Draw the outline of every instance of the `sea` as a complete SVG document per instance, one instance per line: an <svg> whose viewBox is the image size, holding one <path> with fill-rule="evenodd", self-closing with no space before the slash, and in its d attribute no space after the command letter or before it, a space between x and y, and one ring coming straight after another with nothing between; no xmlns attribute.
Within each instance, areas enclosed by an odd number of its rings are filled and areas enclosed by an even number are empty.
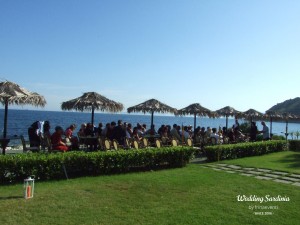
<svg viewBox="0 0 300 225"><path fill-rule="evenodd" d="M59 111L29 110L24 110L8 109L8 115L7 136L18 136L22 135L28 138L27 131L31 124L36 121L50 121L51 131L52 133L55 127L59 125L65 129L72 124L78 125L75 131L76 134L82 123L86 123L91 121L91 112ZM146 114L108 113L95 113L94 119L96 127L101 121L105 127L105 124L114 121L122 120L124 122L131 123L134 127L137 123L145 124L150 128L151 118L151 114ZM158 114L154 114L154 123L157 130L162 124L173 126L174 122L179 125L194 125L194 116L176 116L168 114ZM226 126L226 118L215 118L217 119L209 118L197 117L197 126L204 127L215 127L217 128ZM272 122L272 133L278 135L284 135L286 128L286 122ZM288 123L288 132L293 132L300 131L300 123ZM3 134L4 120L4 109L0 109L0 129ZM234 123L234 118L228 118L228 127L232 127ZM263 130L259 120L257 121L258 130ZM267 126L271 127L269 121L266 121ZM240 123L246 122L242 119L239 119ZM293 138L290 135L289 138Z"/></svg>

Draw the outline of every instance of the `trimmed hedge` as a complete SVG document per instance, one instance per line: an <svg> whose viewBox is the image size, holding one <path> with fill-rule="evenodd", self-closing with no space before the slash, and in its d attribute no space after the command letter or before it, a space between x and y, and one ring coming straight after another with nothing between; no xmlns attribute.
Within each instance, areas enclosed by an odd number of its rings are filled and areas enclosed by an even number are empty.
<svg viewBox="0 0 300 225"><path fill-rule="evenodd" d="M289 150L294 151L300 151L300 140L289 140Z"/></svg>
<svg viewBox="0 0 300 225"><path fill-rule="evenodd" d="M286 150L287 148L287 142L285 141L263 141L261 142L257 142L241 143L235 144L221 145L209 146L205 147L205 150L208 161L216 161L229 159L233 159L252 156L256 156L266 154L273 152L277 152Z"/></svg>
<svg viewBox="0 0 300 225"><path fill-rule="evenodd" d="M22 181L30 175L34 175L36 179L43 180L62 179L66 177L65 171L66 169L68 177L93 176L108 174L123 173L131 171L138 171L153 170L157 169L182 167L186 165L192 157L194 152L194 149L190 147L166 147L158 149L154 148L138 150L132 150L124 151L124 150L104 152L92 152L88 153L82 152L72 152L52 154L33 153L31 154L0 155L0 179L2 184L18 182Z"/></svg>

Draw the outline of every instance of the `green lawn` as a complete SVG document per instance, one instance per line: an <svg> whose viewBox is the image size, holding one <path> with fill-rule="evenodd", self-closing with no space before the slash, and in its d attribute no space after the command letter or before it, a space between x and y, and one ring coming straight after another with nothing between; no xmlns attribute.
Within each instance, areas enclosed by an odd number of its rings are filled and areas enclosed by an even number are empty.
<svg viewBox="0 0 300 225"><path fill-rule="evenodd" d="M266 155L243 158L238 159L234 160L226 160L221 162L231 164L247 167L265 168L282 171L286 171L292 173L296 173L300 174L300 152L286 151L282 152L272 153Z"/></svg>
<svg viewBox="0 0 300 225"><path fill-rule="evenodd" d="M46 182L36 182L36 191L33 199L27 200L22 199L22 184L0 187L0 224L81 224L114 224L119 225L126 224L130 225L141 224L157 225L162 224L183 224L206 224L210 225L217 224L231 225L238 224L283 224L294 225L299 224L300 216L299 212L300 188L295 186L266 181L258 180L252 177L246 177L236 174L230 174L223 172L217 172L211 169L202 168L198 165L189 165L185 168L152 172L136 173L121 175L81 178L69 180ZM237 202L237 195L276 196L289 196L291 202L269 202L265 203L251 202ZM277 210L263 210L274 213L273 215L265 216L254 215L254 211L249 209L249 206L278 206ZM262 210L254 210L258 212Z"/></svg>

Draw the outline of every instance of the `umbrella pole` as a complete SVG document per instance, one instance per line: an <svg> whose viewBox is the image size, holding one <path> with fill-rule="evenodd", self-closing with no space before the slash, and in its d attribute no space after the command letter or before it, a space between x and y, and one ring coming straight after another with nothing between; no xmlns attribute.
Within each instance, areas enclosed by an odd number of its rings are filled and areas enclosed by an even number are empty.
<svg viewBox="0 0 300 225"><path fill-rule="evenodd" d="M196 113L194 113L194 140L195 142L196 134Z"/></svg>
<svg viewBox="0 0 300 225"><path fill-rule="evenodd" d="M286 119L286 133L285 131L286 138L286 142L288 139L288 119Z"/></svg>
<svg viewBox="0 0 300 225"><path fill-rule="evenodd" d="M228 130L228 115L226 115L226 130Z"/></svg>
<svg viewBox="0 0 300 225"><path fill-rule="evenodd" d="M3 138L6 138L7 134L7 124L8 110L8 101L6 98L5 103L5 108L4 123Z"/></svg>
<svg viewBox="0 0 300 225"><path fill-rule="evenodd" d="M9 142L9 141L10 140L6 139L7 135L7 125L8 109L8 99L6 99L5 102L5 110L4 119L4 123L3 138L1 140L2 154L5 155L5 150Z"/></svg>
<svg viewBox="0 0 300 225"><path fill-rule="evenodd" d="M273 135L272 134L272 117L270 117L270 138L271 140Z"/></svg>
<svg viewBox="0 0 300 225"><path fill-rule="evenodd" d="M154 111L152 111L151 114L151 128L153 125L153 121Z"/></svg>
<svg viewBox="0 0 300 225"><path fill-rule="evenodd" d="M93 126L94 124L94 106L92 106L92 113L91 122Z"/></svg>

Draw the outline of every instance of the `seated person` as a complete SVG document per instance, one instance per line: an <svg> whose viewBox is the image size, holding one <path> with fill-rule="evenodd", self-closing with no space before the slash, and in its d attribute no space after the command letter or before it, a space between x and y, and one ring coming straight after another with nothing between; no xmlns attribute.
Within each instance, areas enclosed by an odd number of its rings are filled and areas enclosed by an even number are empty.
<svg viewBox="0 0 300 225"><path fill-rule="evenodd" d="M73 132L76 128L76 125L75 124L71 124L69 128L68 127L66 131L65 132L67 146L69 142L69 144L72 148L73 149L77 149L79 148L78 143L78 138L75 136L73 136Z"/></svg>
<svg viewBox="0 0 300 225"><path fill-rule="evenodd" d="M129 123L126 128L126 137L130 139L132 136L133 132L132 127L132 125L133 124Z"/></svg>
<svg viewBox="0 0 300 225"><path fill-rule="evenodd" d="M170 133L171 137L180 142L181 140L181 138L177 128L177 124L175 124L173 125L173 129L171 129Z"/></svg>
<svg viewBox="0 0 300 225"><path fill-rule="evenodd" d="M168 144L169 140L168 132L169 134L168 128L166 125L162 131L161 138L163 144Z"/></svg>
<svg viewBox="0 0 300 225"><path fill-rule="evenodd" d="M155 125L153 125L155 124L151 125L151 128L147 130L144 134L147 135L156 135L157 133L155 129Z"/></svg>
<svg viewBox="0 0 300 225"><path fill-rule="evenodd" d="M142 139L143 138L139 136L138 128L136 127L134 127L132 135L132 138L137 141L141 141Z"/></svg>
<svg viewBox="0 0 300 225"><path fill-rule="evenodd" d="M95 132L94 127L92 123L87 123L87 124L86 128L84 132L84 136L89 136L93 137L95 134Z"/></svg>
<svg viewBox="0 0 300 225"><path fill-rule="evenodd" d="M52 148L53 150L57 150L65 152L69 150L69 148L63 140L62 137L63 131L62 127L58 126L56 128L55 126L55 131L52 135L51 138Z"/></svg>
<svg viewBox="0 0 300 225"><path fill-rule="evenodd" d="M49 144L49 140L51 140L50 124L50 122L49 121L45 121L43 125L43 135L41 139L41 144L43 149L45 149L47 147L49 148L50 147Z"/></svg>
<svg viewBox="0 0 300 225"><path fill-rule="evenodd" d="M184 126L183 130L181 135L183 136L185 141L187 141L187 139L191 138L191 136L187 126Z"/></svg>
<svg viewBox="0 0 300 225"><path fill-rule="evenodd" d="M82 124L81 125L80 129L77 134L80 138L81 137L85 136L85 130L87 125L84 123Z"/></svg>
<svg viewBox="0 0 300 225"><path fill-rule="evenodd" d="M49 121L45 121L43 127L43 131L44 129L43 135L44 137L51 138L51 134L50 130L51 126L50 128L50 122Z"/></svg>
<svg viewBox="0 0 300 225"><path fill-rule="evenodd" d="M38 125L38 121L34 122L28 129L29 143L30 141L30 147L39 147L41 144L41 139L38 133L38 129L39 129Z"/></svg>
<svg viewBox="0 0 300 225"><path fill-rule="evenodd" d="M96 131L98 131L96 133L98 137L101 137L102 135L103 128L103 124L101 123L99 123L98 127Z"/></svg>
<svg viewBox="0 0 300 225"><path fill-rule="evenodd" d="M137 127L137 131L140 137L142 137L144 134L144 130L142 126L143 125L138 124Z"/></svg>
<svg viewBox="0 0 300 225"><path fill-rule="evenodd" d="M199 144L201 142L202 138L201 139L201 135L200 131L201 133L201 128L199 127L197 127L194 132L194 142L195 144Z"/></svg>
<svg viewBox="0 0 300 225"><path fill-rule="evenodd" d="M218 129L214 128L213 127L212 132L210 136L211 138L215 138L216 139L216 143L220 143L221 139L222 139L218 133L217 134L217 130Z"/></svg>
<svg viewBox="0 0 300 225"><path fill-rule="evenodd" d="M210 137L212 133L212 129L209 127L207 127L206 136L207 137L209 138Z"/></svg>
<svg viewBox="0 0 300 225"><path fill-rule="evenodd" d="M85 130L85 137L94 137L95 135L95 131L94 127L92 123L87 123L87 126ZM92 152L92 150L97 150L98 140L96 139L85 139L85 144L91 147L89 148Z"/></svg>
<svg viewBox="0 0 300 225"><path fill-rule="evenodd" d="M229 142L232 143L236 142L235 136L233 130L233 129L230 128L227 133L228 135Z"/></svg>

